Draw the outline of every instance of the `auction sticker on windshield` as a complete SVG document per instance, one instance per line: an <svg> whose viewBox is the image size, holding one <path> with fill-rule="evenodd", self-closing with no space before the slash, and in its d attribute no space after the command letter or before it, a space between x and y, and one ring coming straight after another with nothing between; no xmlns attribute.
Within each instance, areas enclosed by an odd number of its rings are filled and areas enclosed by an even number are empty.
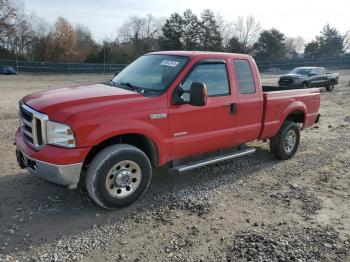
<svg viewBox="0 0 350 262"><path fill-rule="evenodd" d="M179 64L179 62L168 60L163 60L161 64L162 66L166 66L175 67Z"/></svg>

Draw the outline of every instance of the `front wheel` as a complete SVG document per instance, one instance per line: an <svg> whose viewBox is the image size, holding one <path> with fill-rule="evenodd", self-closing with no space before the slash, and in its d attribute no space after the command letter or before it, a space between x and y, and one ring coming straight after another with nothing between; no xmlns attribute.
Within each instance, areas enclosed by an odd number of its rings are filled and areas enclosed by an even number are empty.
<svg viewBox="0 0 350 262"><path fill-rule="evenodd" d="M309 88L310 86L311 85L307 82L303 82L305 83L302 83L302 88L305 89Z"/></svg>
<svg viewBox="0 0 350 262"><path fill-rule="evenodd" d="M291 158L296 152L298 148L300 140L300 133L299 126L294 122L289 121L285 121L279 131L277 135L270 140L270 149L274 156L278 159L286 160Z"/></svg>
<svg viewBox="0 0 350 262"><path fill-rule="evenodd" d="M88 168L86 176L86 187L89 194L96 204L104 208L117 208L126 206L134 202L144 194L148 188L151 180L152 170L150 162L146 155L140 150L133 146L125 144L118 144L107 147L95 156Z"/></svg>

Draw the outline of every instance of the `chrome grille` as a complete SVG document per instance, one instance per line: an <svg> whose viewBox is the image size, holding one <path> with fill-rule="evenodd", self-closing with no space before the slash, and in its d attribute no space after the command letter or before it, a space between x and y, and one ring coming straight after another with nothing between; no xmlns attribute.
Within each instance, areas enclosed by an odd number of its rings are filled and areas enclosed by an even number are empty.
<svg viewBox="0 0 350 262"><path fill-rule="evenodd" d="M289 85L293 84L293 79L286 78L282 78L282 80L281 78L279 82L280 84L281 85Z"/></svg>
<svg viewBox="0 0 350 262"><path fill-rule="evenodd" d="M48 120L47 115L38 112L24 104L20 102L19 109L19 119L21 131L24 137L27 141L31 145L36 148L42 147L46 142L46 124Z"/></svg>

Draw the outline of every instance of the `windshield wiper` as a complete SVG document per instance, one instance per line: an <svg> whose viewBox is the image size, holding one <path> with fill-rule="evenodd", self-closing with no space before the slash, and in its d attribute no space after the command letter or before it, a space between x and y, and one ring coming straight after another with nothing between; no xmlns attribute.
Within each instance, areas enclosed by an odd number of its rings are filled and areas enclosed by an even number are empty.
<svg viewBox="0 0 350 262"><path fill-rule="evenodd" d="M109 80L106 82L103 83L110 86L117 86L115 87L125 88L126 86L126 89L133 91L139 92L141 89L141 88L134 86L129 83L117 83L111 80Z"/></svg>
<svg viewBox="0 0 350 262"><path fill-rule="evenodd" d="M110 80L105 83L107 85L114 86L122 88L125 88L129 90L137 92L142 94L147 93L158 93L161 91L157 89L142 88L137 86L132 85L130 82L122 82L118 83L111 80Z"/></svg>
<svg viewBox="0 0 350 262"><path fill-rule="evenodd" d="M123 82L119 83L116 84L118 84L129 87L132 91L136 91L137 92L142 93L144 92L142 88L132 85L130 82Z"/></svg>
<svg viewBox="0 0 350 262"><path fill-rule="evenodd" d="M108 82L103 82L103 84L111 86L115 86L115 83L111 80L106 81Z"/></svg>

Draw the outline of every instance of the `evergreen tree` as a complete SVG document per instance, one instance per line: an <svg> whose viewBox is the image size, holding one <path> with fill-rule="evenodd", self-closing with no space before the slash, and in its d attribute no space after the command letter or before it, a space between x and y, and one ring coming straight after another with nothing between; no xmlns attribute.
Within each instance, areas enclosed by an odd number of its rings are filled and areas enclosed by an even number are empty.
<svg viewBox="0 0 350 262"><path fill-rule="evenodd" d="M234 53L243 53L245 52L245 48L243 44L240 42L238 38L234 36L228 42L226 49L227 52Z"/></svg>
<svg viewBox="0 0 350 262"><path fill-rule="evenodd" d="M277 60L285 57L286 53L286 47L285 38L283 34L276 29L272 29L270 30L266 30L262 31L258 40L254 45L253 49L254 49L255 58L258 60Z"/></svg>
<svg viewBox="0 0 350 262"><path fill-rule="evenodd" d="M189 9L184 12L183 19L183 45L185 50L196 50L199 48L200 38L200 24L198 19L196 15Z"/></svg>
<svg viewBox="0 0 350 262"><path fill-rule="evenodd" d="M214 13L211 10L207 9L201 13L201 21L200 26L201 30L200 37L200 47L202 50L215 51L221 51L222 49L222 39L217 22L216 22Z"/></svg>
<svg viewBox="0 0 350 262"><path fill-rule="evenodd" d="M314 58L319 56L319 43L317 41L313 41L309 43L308 43L305 48L304 53L304 57L307 58Z"/></svg>
<svg viewBox="0 0 350 262"><path fill-rule="evenodd" d="M343 54L344 52L344 38L339 32L336 28L331 27L328 23L327 25L325 25L319 37L317 37L318 46L319 46L318 54L321 56L338 56Z"/></svg>
<svg viewBox="0 0 350 262"><path fill-rule="evenodd" d="M183 49L182 36L183 38L183 25L184 21L182 17L177 13L173 13L166 21L163 27L162 26L162 31L163 35L161 39L161 48L164 50L179 50Z"/></svg>

